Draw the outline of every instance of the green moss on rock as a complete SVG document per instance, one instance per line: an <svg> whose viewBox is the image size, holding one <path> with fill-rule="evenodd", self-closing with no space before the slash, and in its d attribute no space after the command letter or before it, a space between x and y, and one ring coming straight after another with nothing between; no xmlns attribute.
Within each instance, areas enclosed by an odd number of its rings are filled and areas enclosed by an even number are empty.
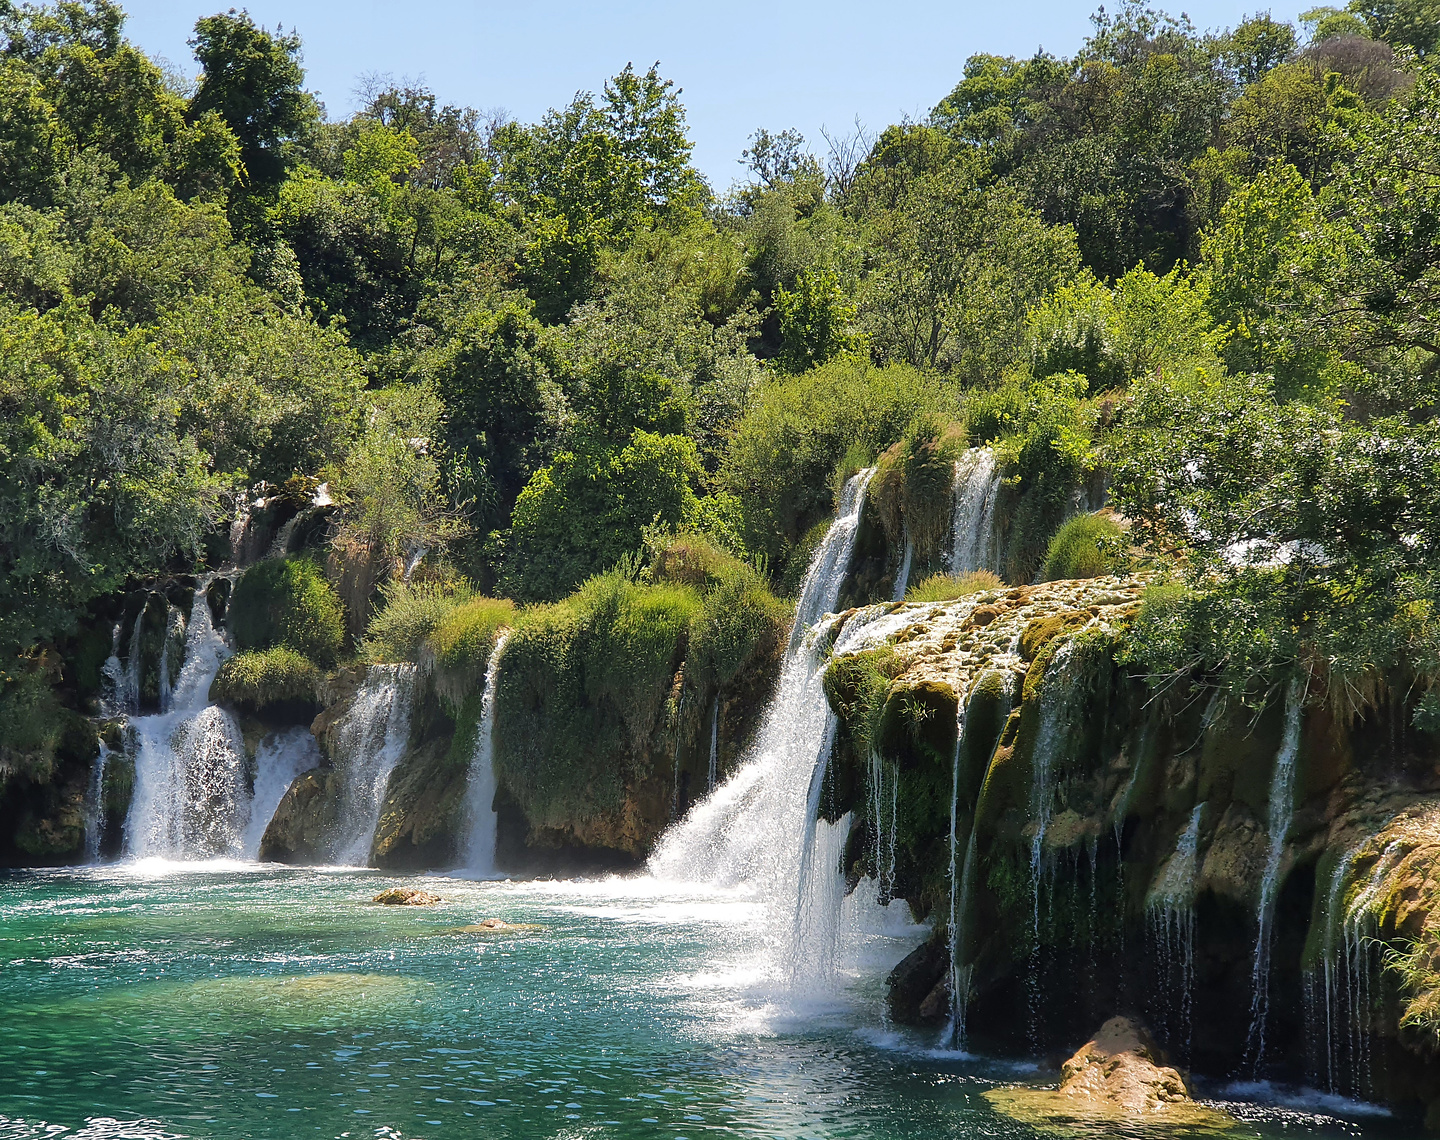
<svg viewBox="0 0 1440 1140"><path fill-rule="evenodd" d="M285 710L297 710L300 714L316 705L321 672L313 662L293 649L279 646L270 649L246 651L231 657L222 664L211 685L209 698L212 702L235 705L257 716L281 707Z"/></svg>
<svg viewBox="0 0 1440 1140"><path fill-rule="evenodd" d="M229 604L229 626L241 649L267 649L283 645L327 668L334 664L345 638L345 616L340 598L317 562L305 557L266 560L250 568L235 586Z"/></svg>
<svg viewBox="0 0 1440 1140"><path fill-rule="evenodd" d="M500 630L514 624L516 611L513 601L476 596L451 610L435 627L426 640L421 660L431 672L436 693L453 715L468 697L481 689L489 658Z"/></svg>

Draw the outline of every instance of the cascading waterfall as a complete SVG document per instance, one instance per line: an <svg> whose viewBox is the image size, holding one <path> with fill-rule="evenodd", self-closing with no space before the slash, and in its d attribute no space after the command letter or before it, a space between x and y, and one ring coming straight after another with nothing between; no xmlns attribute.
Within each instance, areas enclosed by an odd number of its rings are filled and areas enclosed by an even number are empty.
<svg viewBox="0 0 1440 1140"><path fill-rule="evenodd" d="M102 739L99 743L99 752L94 764L83 802L82 816L84 821L84 852L86 863L96 863L99 858L104 820L104 782L111 751Z"/></svg>
<svg viewBox="0 0 1440 1140"><path fill-rule="evenodd" d="M134 742L135 788L126 824L125 850L131 855L194 858L240 854L242 833L250 814L250 795L240 728L228 711L208 703L208 691L218 669L231 652L222 634L213 625L204 594L213 576L205 576L197 585L185 640L184 659L166 711L129 720ZM138 673L138 624L125 674ZM127 678L126 703L133 706Z"/></svg>
<svg viewBox="0 0 1440 1140"><path fill-rule="evenodd" d="M1304 692L1303 680L1297 675L1286 688L1284 729L1272 772L1267 815L1269 845L1259 893L1257 942L1252 970L1252 1000L1247 1052L1257 1073L1263 1060L1265 1031L1269 1005L1270 961L1274 919L1285 845L1294 811L1294 780L1301 735Z"/></svg>
<svg viewBox="0 0 1440 1140"><path fill-rule="evenodd" d="M261 739L255 753L255 776L248 821L241 839L241 854L248 859L257 858L264 832L289 787L300 774L321 764L321 757L315 738L307 728L295 726L284 730L270 733Z"/></svg>
<svg viewBox="0 0 1440 1140"><path fill-rule="evenodd" d="M884 764L878 752L872 749L870 755L869 795L873 842L873 864L875 868L879 898L882 904L888 903L893 896L895 873L898 812L899 771L897 766Z"/></svg>
<svg viewBox="0 0 1440 1140"><path fill-rule="evenodd" d="M999 559L995 530L995 511L1001 484L992 450L984 447L967 450L955 466L953 530L949 570L955 576L983 569L997 570Z"/></svg>
<svg viewBox="0 0 1440 1140"><path fill-rule="evenodd" d="M497 830L497 818L493 806L496 790L496 781L493 767L495 703L502 656L509 634L503 631L497 638L487 663L474 748L469 769L466 803L469 833L464 856L466 869L477 875L490 875L494 873Z"/></svg>
<svg viewBox="0 0 1440 1140"><path fill-rule="evenodd" d="M408 741L416 668L413 664L382 664L370 666L349 710L335 728L335 752L342 785L332 852L337 862L351 866L367 863L391 773L402 758Z"/></svg>
<svg viewBox="0 0 1440 1140"><path fill-rule="evenodd" d="M897 573L892 594L892 602L897 603L903 602L908 586L912 568L915 551L914 543L907 533L904 546L901 564Z"/></svg>
<svg viewBox="0 0 1440 1140"><path fill-rule="evenodd" d="M802 589L777 691L762 719L755 744L742 766L663 837L650 861L651 873L662 879L749 887L765 906L771 977L794 986L826 983L834 965L821 944L832 937L838 901L827 896L839 879L837 842L843 846L845 828L826 825L819 843L815 816L836 726L822 688L824 652L834 627L833 619L816 625L834 607L848 569L871 470L864 470L846 482L836 519L812 559ZM874 610L847 622L838 650L858 638Z"/></svg>
<svg viewBox="0 0 1440 1140"><path fill-rule="evenodd" d="M1323 1072L1316 1074L1329 1092L1359 1097L1373 1093L1370 1065L1371 1051L1372 994L1381 963L1382 950L1374 938L1374 920L1370 909L1395 861L1405 853L1404 841L1394 841L1383 850L1364 885L1356 886L1347 904L1345 896L1356 861L1369 838L1353 846L1335 865L1327 891L1326 926L1321 960L1305 979L1306 1020L1316 1030L1323 1048Z"/></svg>
<svg viewBox="0 0 1440 1140"><path fill-rule="evenodd" d="M1196 883L1199 832L1205 806L1203 802L1195 806L1170 858L1161 870L1146 900L1146 908L1160 981L1154 998L1159 1004L1157 1019L1173 1042L1184 1041L1188 1053L1193 1017L1195 913L1194 906Z"/></svg>

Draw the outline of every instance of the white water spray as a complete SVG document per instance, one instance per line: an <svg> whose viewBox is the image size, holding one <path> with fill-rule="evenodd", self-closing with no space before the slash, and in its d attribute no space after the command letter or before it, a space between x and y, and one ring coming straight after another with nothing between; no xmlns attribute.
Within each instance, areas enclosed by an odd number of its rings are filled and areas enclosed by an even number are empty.
<svg viewBox="0 0 1440 1140"><path fill-rule="evenodd" d="M983 447L969 449L956 464L955 473L950 573L955 576L983 569L998 569L999 555L995 523L995 513L1001 482L992 450Z"/></svg>
<svg viewBox="0 0 1440 1140"><path fill-rule="evenodd" d="M409 738L411 705L417 668L412 664L371 665L349 711L335 728L335 758L341 781L340 800L333 846L333 857L342 864L366 865L391 774L403 756Z"/></svg>
<svg viewBox="0 0 1440 1140"><path fill-rule="evenodd" d="M129 855L188 859L240 854L242 832L249 818L250 794L239 726L226 710L208 703L208 691L218 669L231 652L222 634L214 628L204 594L212 576L205 576L196 587L185 642L184 660L166 711L129 720L134 739L135 789L126 825L125 850ZM136 635L132 640L132 659L125 672L138 671L138 619Z"/></svg>
<svg viewBox="0 0 1440 1140"><path fill-rule="evenodd" d="M314 737L307 728L296 726L267 734L257 747L255 758L255 777L248 822L241 840L242 855L247 859L256 859L266 829L287 790L299 775L319 765L321 760L319 749Z"/></svg>
<svg viewBox="0 0 1440 1140"><path fill-rule="evenodd" d="M477 875L488 876L494 874L497 831L497 818L493 806L496 790L496 781L493 767L495 706L497 688L503 650L509 635L503 631L497 637L488 659L474 746L469 772L466 801L466 817L469 823L469 833L464 856L466 869Z"/></svg>

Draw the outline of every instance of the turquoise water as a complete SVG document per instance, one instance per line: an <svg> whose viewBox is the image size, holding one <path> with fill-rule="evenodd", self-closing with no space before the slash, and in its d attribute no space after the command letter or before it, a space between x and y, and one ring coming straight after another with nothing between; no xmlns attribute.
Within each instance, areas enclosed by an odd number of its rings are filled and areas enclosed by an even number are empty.
<svg viewBox="0 0 1440 1140"><path fill-rule="evenodd" d="M0 875L0 1138L78 1135L93 1140L170 1137L628 1137L1030 1137L1037 1132L992 1113L981 1094L995 1083L1028 1078L1025 1068L934 1053L923 1038L884 1030L879 1017L879 971L906 951L917 932L895 922L881 934L851 932L838 986L845 998L793 996L767 957L752 904L740 896L675 894L650 881L479 883L363 872L150 865ZM1246 1136L1408 1136L1401 1124L1376 1117L1352 1124L1311 1103L1302 1108L1244 1107ZM447 900L432 909L370 906L369 896L390 885L422 885ZM489 917L540 925L540 930L482 935L455 931Z"/></svg>

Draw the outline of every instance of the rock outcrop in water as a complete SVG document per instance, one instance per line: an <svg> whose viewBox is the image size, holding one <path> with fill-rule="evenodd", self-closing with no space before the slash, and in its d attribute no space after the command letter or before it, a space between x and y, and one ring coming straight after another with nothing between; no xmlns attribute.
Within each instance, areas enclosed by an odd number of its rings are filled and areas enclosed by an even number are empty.
<svg viewBox="0 0 1440 1140"><path fill-rule="evenodd" d="M1286 1078L1353 1096L1419 1106L1440 1098L1437 1058L1440 855L1440 751L1397 696L1344 720L1318 697L1319 684L1288 686L1285 679L1243 703L1194 681L1155 691L1126 661L1126 629L1144 590L1140 579L1098 579L994 590L939 604L894 607L886 642L834 660L827 675L827 692L842 724L825 810L856 817L846 858L852 876L885 876L937 930L891 977L890 1006L897 1020L965 1034L981 1047L1032 1054L1064 1047L1117 1007L1141 1010L1170 1054L1201 1072ZM895 798L896 808L877 814L871 787L876 775Z"/></svg>

